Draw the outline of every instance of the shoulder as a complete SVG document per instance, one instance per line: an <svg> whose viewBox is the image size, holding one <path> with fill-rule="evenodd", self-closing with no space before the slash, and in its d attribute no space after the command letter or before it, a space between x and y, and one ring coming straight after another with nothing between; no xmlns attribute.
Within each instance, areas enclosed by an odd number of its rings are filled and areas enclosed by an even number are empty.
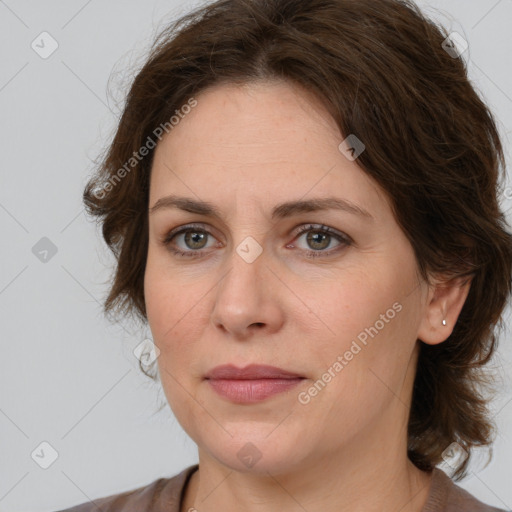
<svg viewBox="0 0 512 512"><path fill-rule="evenodd" d="M466 490L455 484L449 476L439 468L435 468L433 471L431 487L427 502L421 512L507 512L505 509L495 508L480 501Z"/></svg>
<svg viewBox="0 0 512 512"><path fill-rule="evenodd" d="M191 474L197 469L198 465L192 465L170 478L160 478L144 486L128 491L91 500L57 512L139 512L142 510L149 512L179 512L179 508L184 488Z"/></svg>

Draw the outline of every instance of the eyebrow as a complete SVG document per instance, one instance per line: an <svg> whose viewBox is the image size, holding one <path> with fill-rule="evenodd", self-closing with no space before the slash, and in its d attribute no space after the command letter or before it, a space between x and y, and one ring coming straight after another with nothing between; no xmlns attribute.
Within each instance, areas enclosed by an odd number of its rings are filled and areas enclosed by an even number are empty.
<svg viewBox="0 0 512 512"><path fill-rule="evenodd" d="M272 220L277 219L282 219L296 214L333 209L343 211L373 220L375 219L368 211L344 199L333 197L326 197L307 200L290 201L278 205L273 208L271 216ZM150 215L162 209L179 209L187 212L221 219L222 215L219 209L211 203L186 197L172 195L160 198L149 210Z"/></svg>

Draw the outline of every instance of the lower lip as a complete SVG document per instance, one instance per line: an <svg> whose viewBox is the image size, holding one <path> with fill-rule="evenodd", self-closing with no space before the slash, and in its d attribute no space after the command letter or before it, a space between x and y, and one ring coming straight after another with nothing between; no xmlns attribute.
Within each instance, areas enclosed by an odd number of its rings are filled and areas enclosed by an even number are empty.
<svg viewBox="0 0 512 512"><path fill-rule="evenodd" d="M208 379L209 383L218 394L236 403L252 403L262 401L269 397L289 390L296 386L304 379L300 378L281 379L277 379L236 380L220 379Z"/></svg>

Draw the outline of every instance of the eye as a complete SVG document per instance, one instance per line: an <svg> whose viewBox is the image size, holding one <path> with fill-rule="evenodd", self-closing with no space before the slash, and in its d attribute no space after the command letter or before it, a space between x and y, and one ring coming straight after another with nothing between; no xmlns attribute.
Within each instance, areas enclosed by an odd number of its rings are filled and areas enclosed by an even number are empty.
<svg viewBox="0 0 512 512"><path fill-rule="evenodd" d="M200 258L208 254L203 249L214 247L219 245L214 243L209 246L207 244L209 237L214 238L212 234L200 225L189 225L179 229L173 230L166 235L161 242L174 254L181 257L187 257ZM295 241L305 236L306 243L313 249L303 249L306 258L326 257L352 244L352 240L349 236L333 230L327 226L304 225L299 228ZM333 240L339 243L333 248L326 250L331 244ZM295 244L288 244L286 248L293 248Z"/></svg>
<svg viewBox="0 0 512 512"><path fill-rule="evenodd" d="M325 257L344 248L346 246L351 245L352 241L348 236L338 232L336 232L330 228L322 225L318 226L309 225L299 227L297 240L305 236L306 244L314 250L305 249L306 253L306 257L310 258L321 257ZM339 244L332 249L326 250L334 239Z"/></svg>
<svg viewBox="0 0 512 512"><path fill-rule="evenodd" d="M197 257L202 250L207 247L206 243L211 234L200 226L190 225L178 231L174 230L167 234L162 241L163 244L168 247L170 251L177 255L187 257ZM172 242L176 239L184 241L182 245L178 245L175 249L176 242Z"/></svg>

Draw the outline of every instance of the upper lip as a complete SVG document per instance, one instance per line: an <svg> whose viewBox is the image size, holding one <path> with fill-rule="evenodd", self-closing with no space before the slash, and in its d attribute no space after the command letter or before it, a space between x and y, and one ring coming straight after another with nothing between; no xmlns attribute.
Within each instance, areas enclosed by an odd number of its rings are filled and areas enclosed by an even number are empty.
<svg viewBox="0 0 512 512"><path fill-rule="evenodd" d="M247 366L242 369L230 364L216 366L206 374L205 379L236 379L240 380L259 379L275 379L279 378L284 379L299 378L303 378L303 376L274 366L253 364Z"/></svg>

